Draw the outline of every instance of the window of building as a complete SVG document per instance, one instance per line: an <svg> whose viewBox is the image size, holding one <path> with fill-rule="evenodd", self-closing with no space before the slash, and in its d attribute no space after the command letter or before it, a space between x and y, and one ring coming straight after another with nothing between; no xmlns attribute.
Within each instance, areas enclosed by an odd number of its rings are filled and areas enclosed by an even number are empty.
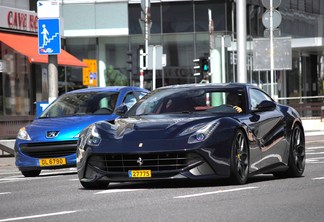
<svg viewBox="0 0 324 222"><path fill-rule="evenodd" d="M0 58L2 66L0 73L1 78L0 85L1 90L0 97L0 114L7 115L30 115L32 111L31 101L30 94L31 96L30 73L30 65L26 57L18 53L7 45L0 43Z"/></svg>
<svg viewBox="0 0 324 222"><path fill-rule="evenodd" d="M127 57L128 45L128 37L112 37L108 38L104 37L99 39L100 48L104 48L105 56L105 62L106 66L105 73L106 84L111 86L112 85L128 85L129 75L127 69Z"/></svg>
<svg viewBox="0 0 324 222"><path fill-rule="evenodd" d="M313 0L312 3L312 13L320 14L320 7L321 3L320 5L320 0Z"/></svg>
<svg viewBox="0 0 324 222"><path fill-rule="evenodd" d="M82 61L84 59L97 59L97 52L96 48L97 48L96 38L68 38L65 43L67 47L66 46L66 51L67 51ZM64 67L59 70L59 93L61 94L65 92L66 85L68 87L67 91L70 91L74 89L83 88L83 82L82 69L73 67Z"/></svg>
<svg viewBox="0 0 324 222"><path fill-rule="evenodd" d="M195 18L195 31L198 32L202 32L206 31L207 33L209 30L209 23L208 10L209 8L212 12L212 17L214 24L214 31L222 31L226 30L226 13L227 10L224 1L220 2L214 0L212 1L194 2L195 14L194 12ZM227 27L228 30L230 28L228 27Z"/></svg>
<svg viewBox="0 0 324 222"><path fill-rule="evenodd" d="M142 22L142 24L144 29L144 22L140 20L141 16L141 12L142 10L140 4L129 4L128 8L129 26L129 34L142 34L143 32L141 25ZM150 33L154 34L159 33L161 33L161 21L160 4L155 4L151 3L151 24Z"/></svg>
<svg viewBox="0 0 324 222"><path fill-rule="evenodd" d="M306 0L298 0L298 9L299 11L303 11L304 13L305 9L305 4L306 6L305 1Z"/></svg>
<svg viewBox="0 0 324 222"><path fill-rule="evenodd" d="M290 8L292 9L296 9L297 11L298 7L298 0L290 0Z"/></svg>
<svg viewBox="0 0 324 222"><path fill-rule="evenodd" d="M193 4L190 0L190 2L163 2L162 5L162 15L163 33L173 33L188 32L192 32L194 31L193 22Z"/></svg>
<svg viewBox="0 0 324 222"><path fill-rule="evenodd" d="M164 73L166 80L166 85L176 84L193 83L194 81L192 65L193 65L194 47L194 41L193 34L168 34L170 35L165 35L164 40L163 48L164 52L167 56L167 67L164 68Z"/></svg>

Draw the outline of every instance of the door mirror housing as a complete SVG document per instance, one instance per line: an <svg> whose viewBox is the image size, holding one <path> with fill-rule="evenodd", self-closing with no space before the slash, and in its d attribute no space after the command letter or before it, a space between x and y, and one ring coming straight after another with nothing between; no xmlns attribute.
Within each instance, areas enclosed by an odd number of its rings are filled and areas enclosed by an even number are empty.
<svg viewBox="0 0 324 222"><path fill-rule="evenodd" d="M266 100L262 101L260 104L259 103L253 111L256 112L273 111L276 107L276 103L273 101Z"/></svg>
<svg viewBox="0 0 324 222"><path fill-rule="evenodd" d="M125 116L126 112L127 114L128 108L126 105L122 105L118 107L117 107L115 111L115 114L122 117Z"/></svg>

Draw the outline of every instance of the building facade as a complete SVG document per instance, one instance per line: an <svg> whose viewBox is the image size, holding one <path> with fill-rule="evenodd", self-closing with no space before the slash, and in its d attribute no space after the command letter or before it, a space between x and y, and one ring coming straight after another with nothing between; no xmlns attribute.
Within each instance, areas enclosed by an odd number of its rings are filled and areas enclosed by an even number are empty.
<svg viewBox="0 0 324 222"><path fill-rule="evenodd" d="M139 49L144 48L144 37L141 25L141 0L59 0L60 8L60 16L64 24L64 32L62 38L62 48L80 60L88 59L97 61L98 86L115 85L139 85ZM162 45L165 58L163 69L156 71L156 87L167 85L200 82L202 78L193 76L193 60L202 56L208 57L210 53L210 32L208 9L212 11L213 29L213 36L229 36L232 44L236 43L236 0L151 0L150 9L151 20L149 45ZM324 44L324 2L319 0L284 0L277 9L282 14L282 20L279 27L281 37L291 37L292 57L292 69L275 71L276 95L278 99L293 96L318 96L323 95L324 66L323 48ZM2 71L0 82L2 89L0 101L0 115L5 116L35 115L34 102L46 100L48 93L46 89L46 76L41 76L47 64L41 64L26 62L26 66L20 66L29 58L16 52L14 60L19 78L17 83L17 78ZM262 17L266 10L261 0L246 0L247 28L247 40L249 45L253 44L253 39L264 37L265 28L262 22ZM70 90L84 87L83 82L83 73L79 66L59 66L59 94ZM253 47L247 51L247 76L248 82L257 84L268 92L270 81L270 71L253 71ZM237 80L235 56L236 51L225 48L225 52L222 63L226 74L224 82L232 82ZM0 1L0 6L16 8L37 12L36 0L24 1L8 1ZM152 71L148 70L144 75L144 87L152 90ZM7 52L14 49L2 42L0 60L11 59L6 57ZM7 32L14 28L1 28ZM15 99L16 95L20 95L20 100ZM131 59L131 67L127 61ZM8 99L16 102L6 102ZM25 77L26 69L29 74Z"/></svg>
<svg viewBox="0 0 324 222"><path fill-rule="evenodd" d="M141 10L140 0L110 1L81 1L63 0L61 4L61 14L64 19L65 27L65 41L67 50L79 58L89 58L98 60L99 86L114 84L114 79L108 78L112 73L116 72L124 76L130 85L139 85L138 50L144 46L143 31L140 24ZM193 76L193 59L203 56L209 56L209 30L208 9L211 9L214 23L214 36L221 35L227 35L231 37L231 41L235 44L236 38L236 1L224 0L189 1L185 0L151 0L151 24L149 45L161 45L166 56L166 66L161 70L157 70L157 87L169 84L179 84L196 82L202 80ZM291 37L292 55L292 65L290 70L275 71L276 97L287 97L291 95L308 96L323 95L323 27L324 3L319 0L289 0L281 2L278 9L283 17L279 28L282 37ZM262 22L262 16L267 10L259 0L247 0L247 38L250 43L256 38L263 38L265 28ZM247 67L248 71L248 82L256 83L268 90L270 82L270 71L253 71L253 59L252 52L248 51ZM235 52L227 50L225 54L224 62L226 73L226 82L237 80L236 71ZM144 78L146 88L151 89L152 85L152 71L146 71ZM128 72L127 58L128 51L132 51L132 70ZM71 70L70 77L81 82L82 75Z"/></svg>

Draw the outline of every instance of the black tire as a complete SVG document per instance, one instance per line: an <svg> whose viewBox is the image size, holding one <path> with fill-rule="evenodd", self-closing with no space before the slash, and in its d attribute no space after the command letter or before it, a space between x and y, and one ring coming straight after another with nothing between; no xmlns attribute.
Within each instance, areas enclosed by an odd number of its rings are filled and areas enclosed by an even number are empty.
<svg viewBox="0 0 324 222"><path fill-rule="evenodd" d="M21 173L26 177L36 177L40 175L41 170L32 170L24 171L26 170L21 170Z"/></svg>
<svg viewBox="0 0 324 222"><path fill-rule="evenodd" d="M81 185L86 189L104 189L108 187L109 183L109 181L102 181L88 182L80 181Z"/></svg>
<svg viewBox="0 0 324 222"><path fill-rule="evenodd" d="M230 168L231 166L230 178L231 182L235 184L241 185L246 183L248 178L249 172L249 148L246 136L242 130L237 130L232 145L231 155Z"/></svg>
<svg viewBox="0 0 324 222"><path fill-rule="evenodd" d="M305 151L305 137L301 127L297 124L293 129L291 137L289 154L288 165L289 167L287 171L273 173L274 176L279 178L296 177L301 177L303 174L305 167L305 162L306 158Z"/></svg>

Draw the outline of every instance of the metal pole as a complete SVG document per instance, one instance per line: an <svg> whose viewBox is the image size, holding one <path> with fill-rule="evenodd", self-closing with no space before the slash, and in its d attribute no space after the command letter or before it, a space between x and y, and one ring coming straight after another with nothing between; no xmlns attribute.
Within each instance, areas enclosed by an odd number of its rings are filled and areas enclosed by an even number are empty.
<svg viewBox="0 0 324 222"><path fill-rule="evenodd" d="M237 37L237 68L238 82L242 83L246 83L247 81L247 77L246 56L246 32L247 34L246 27L246 0L237 0L236 3L237 6L236 11L236 17Z"/></svg>
<svg viewBox="0 0 324 222"><path fill-rule="evenodd" d="M302 55L303 54L299 53L299 91L300 99L300 103L302 103L302 99L301 97L303 96L302 91Z"/></svg>
<svg viewBox="0 0 324 222"><path fill-rule="evenodd" d="M150 14L150 0L145 0L145 52L144 56L145 60L145 70L147 70L148 58L148 50L149 32ZM144 70L142 71L140 78L140 84L143 88L144 86Z"/></svg>
<svg viewBox="0 0 324 222"><path fill-rule="evenodd" d="M225 61L225 45L224 41L225 37L223 34L221 37L221 49L222 65L222 83L225 83L226 81L226 76Z"/></svg>
<svg viewBox="0 0 324 222"><path fill-rule="evenodd" d="M214 76L216 75L216 71L214 67L215 59L215 58L213 55L213 51L215 47L214 29L214 23L212 19L212 13L211 9L208 9L209 27L209 63L210 65L209 70L209 74L211 77L211 82L215 82L215 80Z"/></svg>
<svg viewBox="0 0 324 222"><path fill-rule="evenodd" d="M49 96L48 101L49 105L51 103L57 98L58 94L58 62L57 55L48 55L48 64L49 82Z"/></svg>
<svg viewBox="0 0 324 222"><path fill-rule="evenodd" d="M144 53L142 48L141 47L139 54L140 52L140 62L139 60L140 65L139 63L140 69L140 87L143 88L144 88L144 63L143 65L144 61Z"/></svg>
<svg viewBox="0 0 324 222"><path fill-rule="evenodd" d="M152 84L153 82L152 90L155 90L156 86L156 46L153 46L153 57L152 72Z"/></svg>
<svg viewBox="0 0 324 222"><path fill-rule="evenodd" d="M273 41L273 0L270 0L270 68L271 86L271 97L274 98L274 58Z"/></svg>

